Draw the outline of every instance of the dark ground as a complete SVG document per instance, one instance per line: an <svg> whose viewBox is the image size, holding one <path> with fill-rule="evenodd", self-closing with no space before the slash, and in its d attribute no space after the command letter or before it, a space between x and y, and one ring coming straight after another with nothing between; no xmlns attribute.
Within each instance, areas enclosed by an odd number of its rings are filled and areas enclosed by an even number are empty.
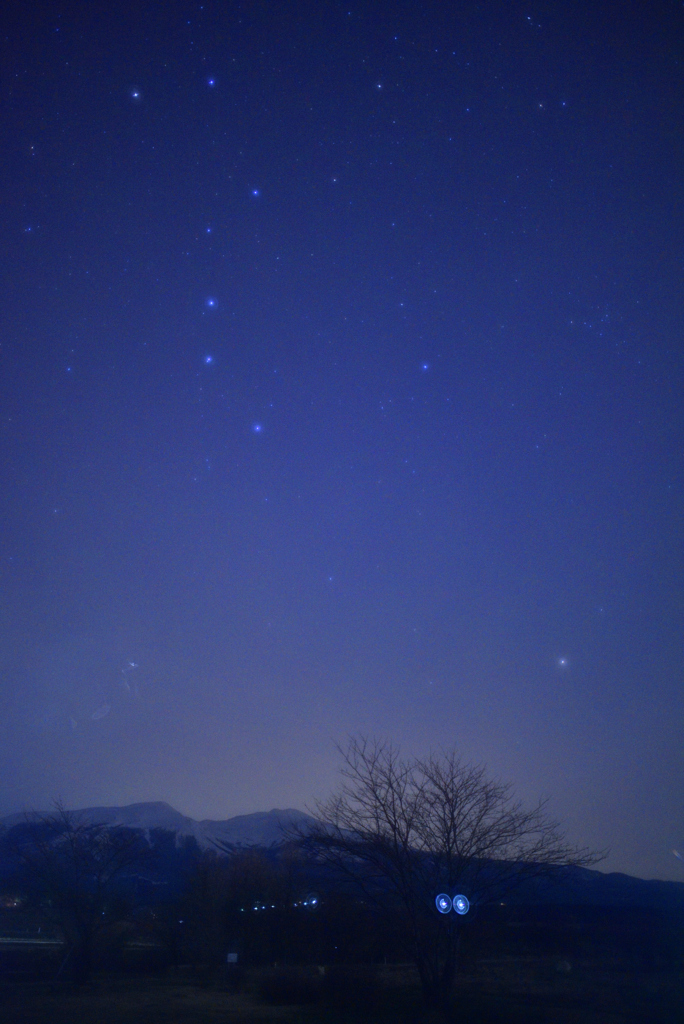
<svg viewBox="0 0 684 1024"><path fill-rule="evenodd" d="M423 1024L437 1020L422 1007L417 981L412 968L389 967L376 969L340 968L322 977L318 969L253 970L243 978L238 991L233 991L225 976L202 982L189 968L154 975L99 973L86 987L71 991L15 970L0 980L0 1024L230 1024L260 1022L287 1022L293 1024ZM453 1020L467 1024L662 1024L684 1021L684 964L675 970L639 969L620 962L575 962L540 956L481 959L466 965L458 983Z"/></svg>

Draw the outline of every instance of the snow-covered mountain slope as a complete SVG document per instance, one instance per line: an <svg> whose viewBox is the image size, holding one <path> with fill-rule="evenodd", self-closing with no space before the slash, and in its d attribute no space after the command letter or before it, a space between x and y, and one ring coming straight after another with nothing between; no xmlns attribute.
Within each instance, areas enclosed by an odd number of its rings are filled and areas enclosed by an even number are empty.
<svg viewBox="0 0 684 1024"><path fill-rule="evenodd" d="M312 820L309 815L295 809L280 809L237 816L221 821L206 819L198 821L182 814L163 801L132 804L120 807L95 807L80 809L73 812L79 820L146 829L161 828L175 832L180 836L194 836L202 847L211 846L215 840L239 846L257 845L266 846L283 841L283 829L293 824ZM49 816L51 812L30 812L13 814L0 819L0 826L11 827L32 818Z"/></svg>

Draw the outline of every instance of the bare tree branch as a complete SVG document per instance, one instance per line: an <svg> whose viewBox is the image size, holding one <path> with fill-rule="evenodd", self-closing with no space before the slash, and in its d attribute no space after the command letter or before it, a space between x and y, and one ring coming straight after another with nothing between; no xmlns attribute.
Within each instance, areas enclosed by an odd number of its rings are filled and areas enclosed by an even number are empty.
<svg viewBox="0 0 684 1024"><path fill-rule="evenodd" d="M395 914L399 909L408 923L413 953L427 999L435 1005L446 1007L455 978L460 930L452 916L448 921L435 910L434 899L440 890L463 891L474 904L499 899L524 881L543 874L560 865L588 866L601 860L606 854L568 845L558 823L547 817L543 800L529 810L513 798L511 785L487 779L484 766L463 763L454 750L420 759L403 759L394 744L359 738L351 738L345 748L337 746L342 758L342 789L315 805L316 824L290 828L290 838L334 871L340 882L380 909Z"/></svg>
<svg viewBox="0 0 684 1024"><path fill-rule="evenodd" d="M32 901L45 917L57 925L63 935L75 980L85 981L90 973L94 948L98 939L112 923L110 906L117 880L146 857L148 849L139 831L86 821L64 807L62 801L56 801L54 814L47 815L28 815L25 825L8 830L3 837L4 846L20 861Z"/></svg>

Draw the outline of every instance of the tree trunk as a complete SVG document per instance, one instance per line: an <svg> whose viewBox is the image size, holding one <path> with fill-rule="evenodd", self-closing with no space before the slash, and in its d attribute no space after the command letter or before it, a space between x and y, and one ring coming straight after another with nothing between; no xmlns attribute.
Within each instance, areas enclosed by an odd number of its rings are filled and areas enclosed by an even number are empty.
<svg viewBox="0 0 684 1024"><path fill-rule="evenodd" d="M459 936L452 936L448 944L443 962L437 962L438 954L435 950L435 959L425 955L418 942L415 947L414 961L418 970L424 999L427 1006L436 1011L446 1020L451 1020L453 994L457 971L457 964Z"/></svg>

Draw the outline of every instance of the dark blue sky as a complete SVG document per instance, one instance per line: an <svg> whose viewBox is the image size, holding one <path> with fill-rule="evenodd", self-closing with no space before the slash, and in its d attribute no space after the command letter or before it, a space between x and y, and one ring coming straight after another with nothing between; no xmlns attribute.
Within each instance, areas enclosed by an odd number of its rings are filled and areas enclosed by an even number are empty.
<svg viewBox="0 0 684 1024"><path fill-rule="evenodd" d="M575 842L613 850L604 869L681 880L684 833L682 586L682 142L684 9L680 3L347 3L283 2L16 4L2 37L2 303L0 307L1 517L0 813L48 805L58 794L71 806L164 799L191 816L220 818L275 806L304 806L336 784L335 741L357 732L392 738L411 754L453 745L532 800L543 793Z"/></svg>

